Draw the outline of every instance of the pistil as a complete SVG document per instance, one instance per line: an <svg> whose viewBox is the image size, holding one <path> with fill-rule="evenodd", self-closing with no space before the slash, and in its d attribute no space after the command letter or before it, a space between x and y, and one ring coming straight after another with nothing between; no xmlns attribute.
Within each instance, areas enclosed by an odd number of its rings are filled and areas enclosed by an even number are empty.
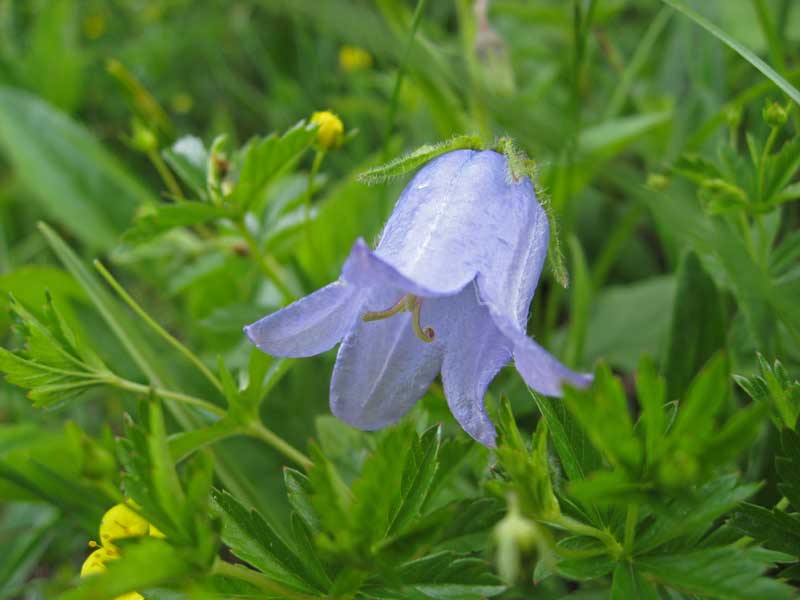
<svg viewBox="0 0 800 600"><path fill-rule="evenodd" d="M435 337L435 332L433 328L429 327L422 327L420 323L421 310L423 299L412 294L406 294L400 298L398 302L389 308L381 311L367 311L362 316L362 320L366 322L387 319L401 312L407 311L412 313L412 326L415 333L420 340L426 343L432 342Z"/></svg>

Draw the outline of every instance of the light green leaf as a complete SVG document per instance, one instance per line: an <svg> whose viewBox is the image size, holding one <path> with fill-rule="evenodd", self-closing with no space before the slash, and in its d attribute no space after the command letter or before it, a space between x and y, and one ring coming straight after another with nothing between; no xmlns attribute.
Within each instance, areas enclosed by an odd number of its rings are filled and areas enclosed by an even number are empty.
<svg viewBox="0 0 800 600"><path fill-rule="evenodd" d="M12 88L0 86L0 144L14 166L17 174L51 218L79 237L91 248L108 249L116 243L120 234L128 224L136 206L150 200L150 195L84 127L36 97Z"/></svg>
<svg viewBox="0 0 800 600"><path fill-rule="evenodd" d="M791 84L750 50L723 31L704 17L685 5L681 0L661 0L676 10L682 13L704 29L713 35L736 52L762 73L796 102L800 105L800 91Z"/></svg>

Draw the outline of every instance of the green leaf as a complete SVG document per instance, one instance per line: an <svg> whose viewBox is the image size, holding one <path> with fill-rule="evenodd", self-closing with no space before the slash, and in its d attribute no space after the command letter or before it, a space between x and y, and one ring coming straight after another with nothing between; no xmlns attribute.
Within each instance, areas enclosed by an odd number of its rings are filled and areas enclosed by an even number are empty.
<svg viewBox="0 0 800 600"><path fill-rule="evenodd" d="M725 326L722 307L714 282L706 273L696 255L691 251L684 258L678 270L676 289L664 373L667 383L667 401L682 398L694 376L716 352L725 347Z"/></svg>
<svg viewBox="0 0 800 600"><path fill-rule="evenodd" d="M214 491L212 495L214 502L215 511L222 519L222 539L237 557L251 564L272 579L294 589L308 593L325 591L327 583L318 581L313 572L309 571L293 549L277 534L273 527L256 512L245 508L232 496L226 492Z"/></svg>
<svg viewBox="0 0 800 600"><path fill-rule="evenodd" d="M634 470L641 462L641 445L634 433L633 426L628 408L626 395L621 383L612 373L608 366L602 364L595 370L595 379L592 387L586 390L580 390L569 388L565 391L564 401L576 419L580 423L595 446L605 454L612 464Z"/></svg>
<svg viewBox="0 0 800 600"><path fill-rule="evenodd" d="M483 143L479 136L460 135L434 145L424 145L410 153L395 159L387 163L370 169L358 175L357 180L368 185L383 183L416 169L442 154L461 149L470 149L479 150L483 149Z"/></svg>
<svg viewBox="0 0 800 600"><path fill-rule="evenodd" d="M706 530L713 525L714 520L727 513L756 492L759 486L755 484L739 484L735 475L724 475L694 488L684 489L681 494L663 503L651 503L650 507L654 514L655 520L646 531L636 541L636 553L651 552L670 541L685 535L691 535L698 541Z"/></svg>
<svg viewBox="0 0 800 600"><path fill-rule="evenodd" d="M0 86L0 141L17 174L51 218L80 238L89 248L108 249L116 243L120 234L130 221L136 206L150 200L150 195L84 127L36 97L16 89Z"/></svg>
<svg viewBox="0 0 800 600"><path fill-rule="evenodd" d="M23 592L23 588L53 539L53 533L58 520L58 511L52 506L24 503L6 504L0 523L0 540L3 540L3 552L0 558L0 597L12 597Z"/></svg>
<svg viewBox="0 0 800 600"><path fill-rule="evenodd" d="M784 429L781 433L781 438L782 456L776 457L776 470L781 481L779 488L789 501L791 505L796 511L800 510L800 434L790 429Z"/></svg>
<svg viewBox="0 0 800 600"><path fill-rule="evenodd" d="M303 120L279 137L274 134L261 139L252 139L243 150L241 158L242 164L236 184L232 192L226 199L229 203L241 212L246 211L257 199L267 185L298 159L305 150L309 148L316 135L316 127L309 126Z"/></svg>
<svg viewBox="0 0 800 600"><path fill-rule="evenodd" d="M496 596L506 589L496 577L492 575L484 561L472 558L460 558L453 553L443 552L424 557L401 565L397 573L397 580L402 583L397 587L389 587L366 590L370 597L388 600L479 600L483 598Z"/></svg>
<svg viewBox="0 0 800 600"><path fill-rule="evenodd" d="M406 459L401 484L401 495L387 535L393 535L403 531L412 521L418 517L421 509L427 498L438 469L438 453L441 443L441 427L430 428L421 438L414 438Z"/></svg>
<svg viewBox="0 0 800 600"><path fill-rule="evenodd" d="M233 217L233 213L231 209L214 205L197 202L184 202L179 204L167 205L160 205L150 212L138 217L133 227L126 232L124 236L125 241L136 244L146 242L161 234L176 228L197 225L220 219Z"/></svg>
<svg viewBox="0 0 800 600"><path fill-rule="evenodd" d="M661 0L683 14L735 51L775 84L797 103L800 104L800 91L796 88L750 50L723 31L718 27L680 1L676 0Z"/></svg>
<svg viewBox="0 0 800 600"><path fill-rule="evenodd" d="M787 560L785 555L757 548L742 549L731 547L722 547L696 550L680 554L672 554L637 558L635 563L638 570L647 576L654 578L660 583L690 593L734 600L751 600L755 598L762 600L782 600L794 597L792 588L781 582L761 575L775 564Z"/></svg>
<svg viewBox="0 0 800 600"><path fill-rule="evenodd" d="M644 448L647 465L654 465L659 458L662 448L662 443L667 427L667 417L665 409L666 395L666 383L663 378L659 376L652 360L648 357L643 357L637 370L636 383L637 398L641 407L641 414L639 424L644 430Z"/></svg>
<svg viewBox="0 0 800 600"><path fill-rule="evenodd" d="M181 179L194 193L198 199L209 200L206 185L206 168L208 160L208 154L201 139L193 136L184 136L174 142L172 146L162 150L162 155L171 168L176 172Z"/></svg>
<svg viewBox="0 0 800 600"><path fill-rule="evenodd" d="M588 325L592 296L592 287L591 278L583 249L577 237L570 235L569 243L572 259L572 287L570 297L570 326L563 355L565 364L575 366L581 363Z"/></svg>
<svg viewBox="0 0 800 600"><path fill-rule="evenodd" d="M614 155L619 151L655 128L667 124L672 118L672 112L647 113L617 118L586 128L581 132L580 143L580 150L586 153L598 155Z"/></svg>
<svg viewBox="0 0 800 600"><path fill-rule="evenodd" d="M743 503L731 522L731 526L738 530L744 535L752 537L755 542L764 546L769 549L787 553L800 558L800 517L796 514L789 514L778 509L771 510L754 504Z"/></svg>

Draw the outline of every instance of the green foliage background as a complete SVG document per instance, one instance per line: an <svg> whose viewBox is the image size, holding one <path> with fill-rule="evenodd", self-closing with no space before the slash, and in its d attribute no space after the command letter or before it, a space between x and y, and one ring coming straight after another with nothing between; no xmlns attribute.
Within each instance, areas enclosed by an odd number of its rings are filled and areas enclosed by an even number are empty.
<svg viewBox="0 0 800 600"><path fill-rule="evenodd" d="M800 6L793 0L491 0L484 16L475 1L329 0L0 0L0 438L0 598L112 598L134 590L149 599L240 597L398 599L563 598L793 598L800 580L800 383L800 180ZM490 451L469 440L450 416L439 383L398 425L377 433L358 432L329 416L326 399L333 354L302 360L274 360L251 348L240 327L335 278L355 238L375 239L410 171L449 147L489 145L508 138L521 168L532 170L560 230L531 311L530 333L570 366L597 374L593 388L555 400L530 393L511 368L500 373L485 401L500 432L499 448ZM105 510L127 499L167 537L124 540L106 575L77 578ZM345 123L344 145L322 152L308 118L318 110L333 110ZM339 54L346 45L364 49L372 63L354 69Z"/></svg>

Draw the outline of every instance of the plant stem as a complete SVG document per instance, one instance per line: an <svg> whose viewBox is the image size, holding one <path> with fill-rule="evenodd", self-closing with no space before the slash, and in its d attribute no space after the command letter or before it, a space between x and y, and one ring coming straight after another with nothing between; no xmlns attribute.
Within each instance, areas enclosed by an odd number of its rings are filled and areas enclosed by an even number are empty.
<svg viewBox="0 0 800 600"><path fill-rule="evenodd" d="M257 261L262 271L267 277L276 287L282 296L284 301L288 303L294 300L294 295L283 280L282 273L282 269L279 263L270 255L262 252L257 241L247 228L242 218L235 221L237 230L245 241L250 251Z"/></svg>
<svg viewBox="0 0 800 600"><path fill-rule="evenodd" d="M404 50L401 59L390 102L389 112L387 118L387 125L382 146L382 162L388 161L388 143L393 129L397 111L399 99L399 95L405 73L405 67L412 49L415 36L424 8L426 0L418 0L414 11L408 36Z"/></svg>
<svg viewBox="0 0 800 600"><path fill-rule="evenodd" d="M163 339L187 358L209 381L219 392L224 394L223 386L220 381L200 359L188 348L168 332L149 315L127 292L99 260L94 260L94 266L105 280L132 310Z"/></svg>
<svg viewBox="0 0 800 600"><path fill-rule="evenodd" d="M169 168L163 160L157 149L152 149L147 152L147 156L158 172L169 191L171 195L176 201L181 202L185 201L185 197L177 181Z"/></svg>
<svg viewBox="0 0 800 600"><path fill-rule="evenodd" d="M249 568L243 565L233 564L229 563L217 558L213 564L211 572L214 574L246 582L262 590L271 594L275 594L281 597L299 600L309 600L315 598L292 590L279 583L272 580L262 573Z"/></svg>
<svg viewBox="0 0 800 600"><path fill-rule="evenodd" d="M308 176L306 193L304 199L304 222L310 256L312 260L315 258L315 251L313 241L313 234L311 224L311 208L313 193L314 180L320 168L326 153L325 149L318 149L315 154L314 160Z"/></svg>
<svg viewBox="0 0 800 600"><path fill-rule="evenodd" d="M311 459L291 445L265 426L258 420L253 420L245 430L245 433L262 441L271 446L285 456L306 470L313 466Z"/></svg>
<svg viewBox="0 0 800 600"><path fill-rule="evenodd" d="M626 515L625 529L623 545L626 554L631 555L633 552L633 547L635 540L636 528L638 520L638 505L631 503L628 507Z"/></svg>
<svg viewBox="0 0 800 600"><path fill-rule="evenodd" d="M576 534L595 538L602 542L607 548L613 558L617 559L623 554L623 547L614 537L610 532L585 524L562 513L552 524L559 527Z"/></svg>
<svg viewBox="0 0 800 600"><path fill-rule="evenodd" d="M153 393L159 396L202 409L219 417L225 416L226 412L223 408L194 396L177 392L162 388L141 384L125 379L113 374L110 374L99 380L108 385L142 395L146 395Z"/></svg>

